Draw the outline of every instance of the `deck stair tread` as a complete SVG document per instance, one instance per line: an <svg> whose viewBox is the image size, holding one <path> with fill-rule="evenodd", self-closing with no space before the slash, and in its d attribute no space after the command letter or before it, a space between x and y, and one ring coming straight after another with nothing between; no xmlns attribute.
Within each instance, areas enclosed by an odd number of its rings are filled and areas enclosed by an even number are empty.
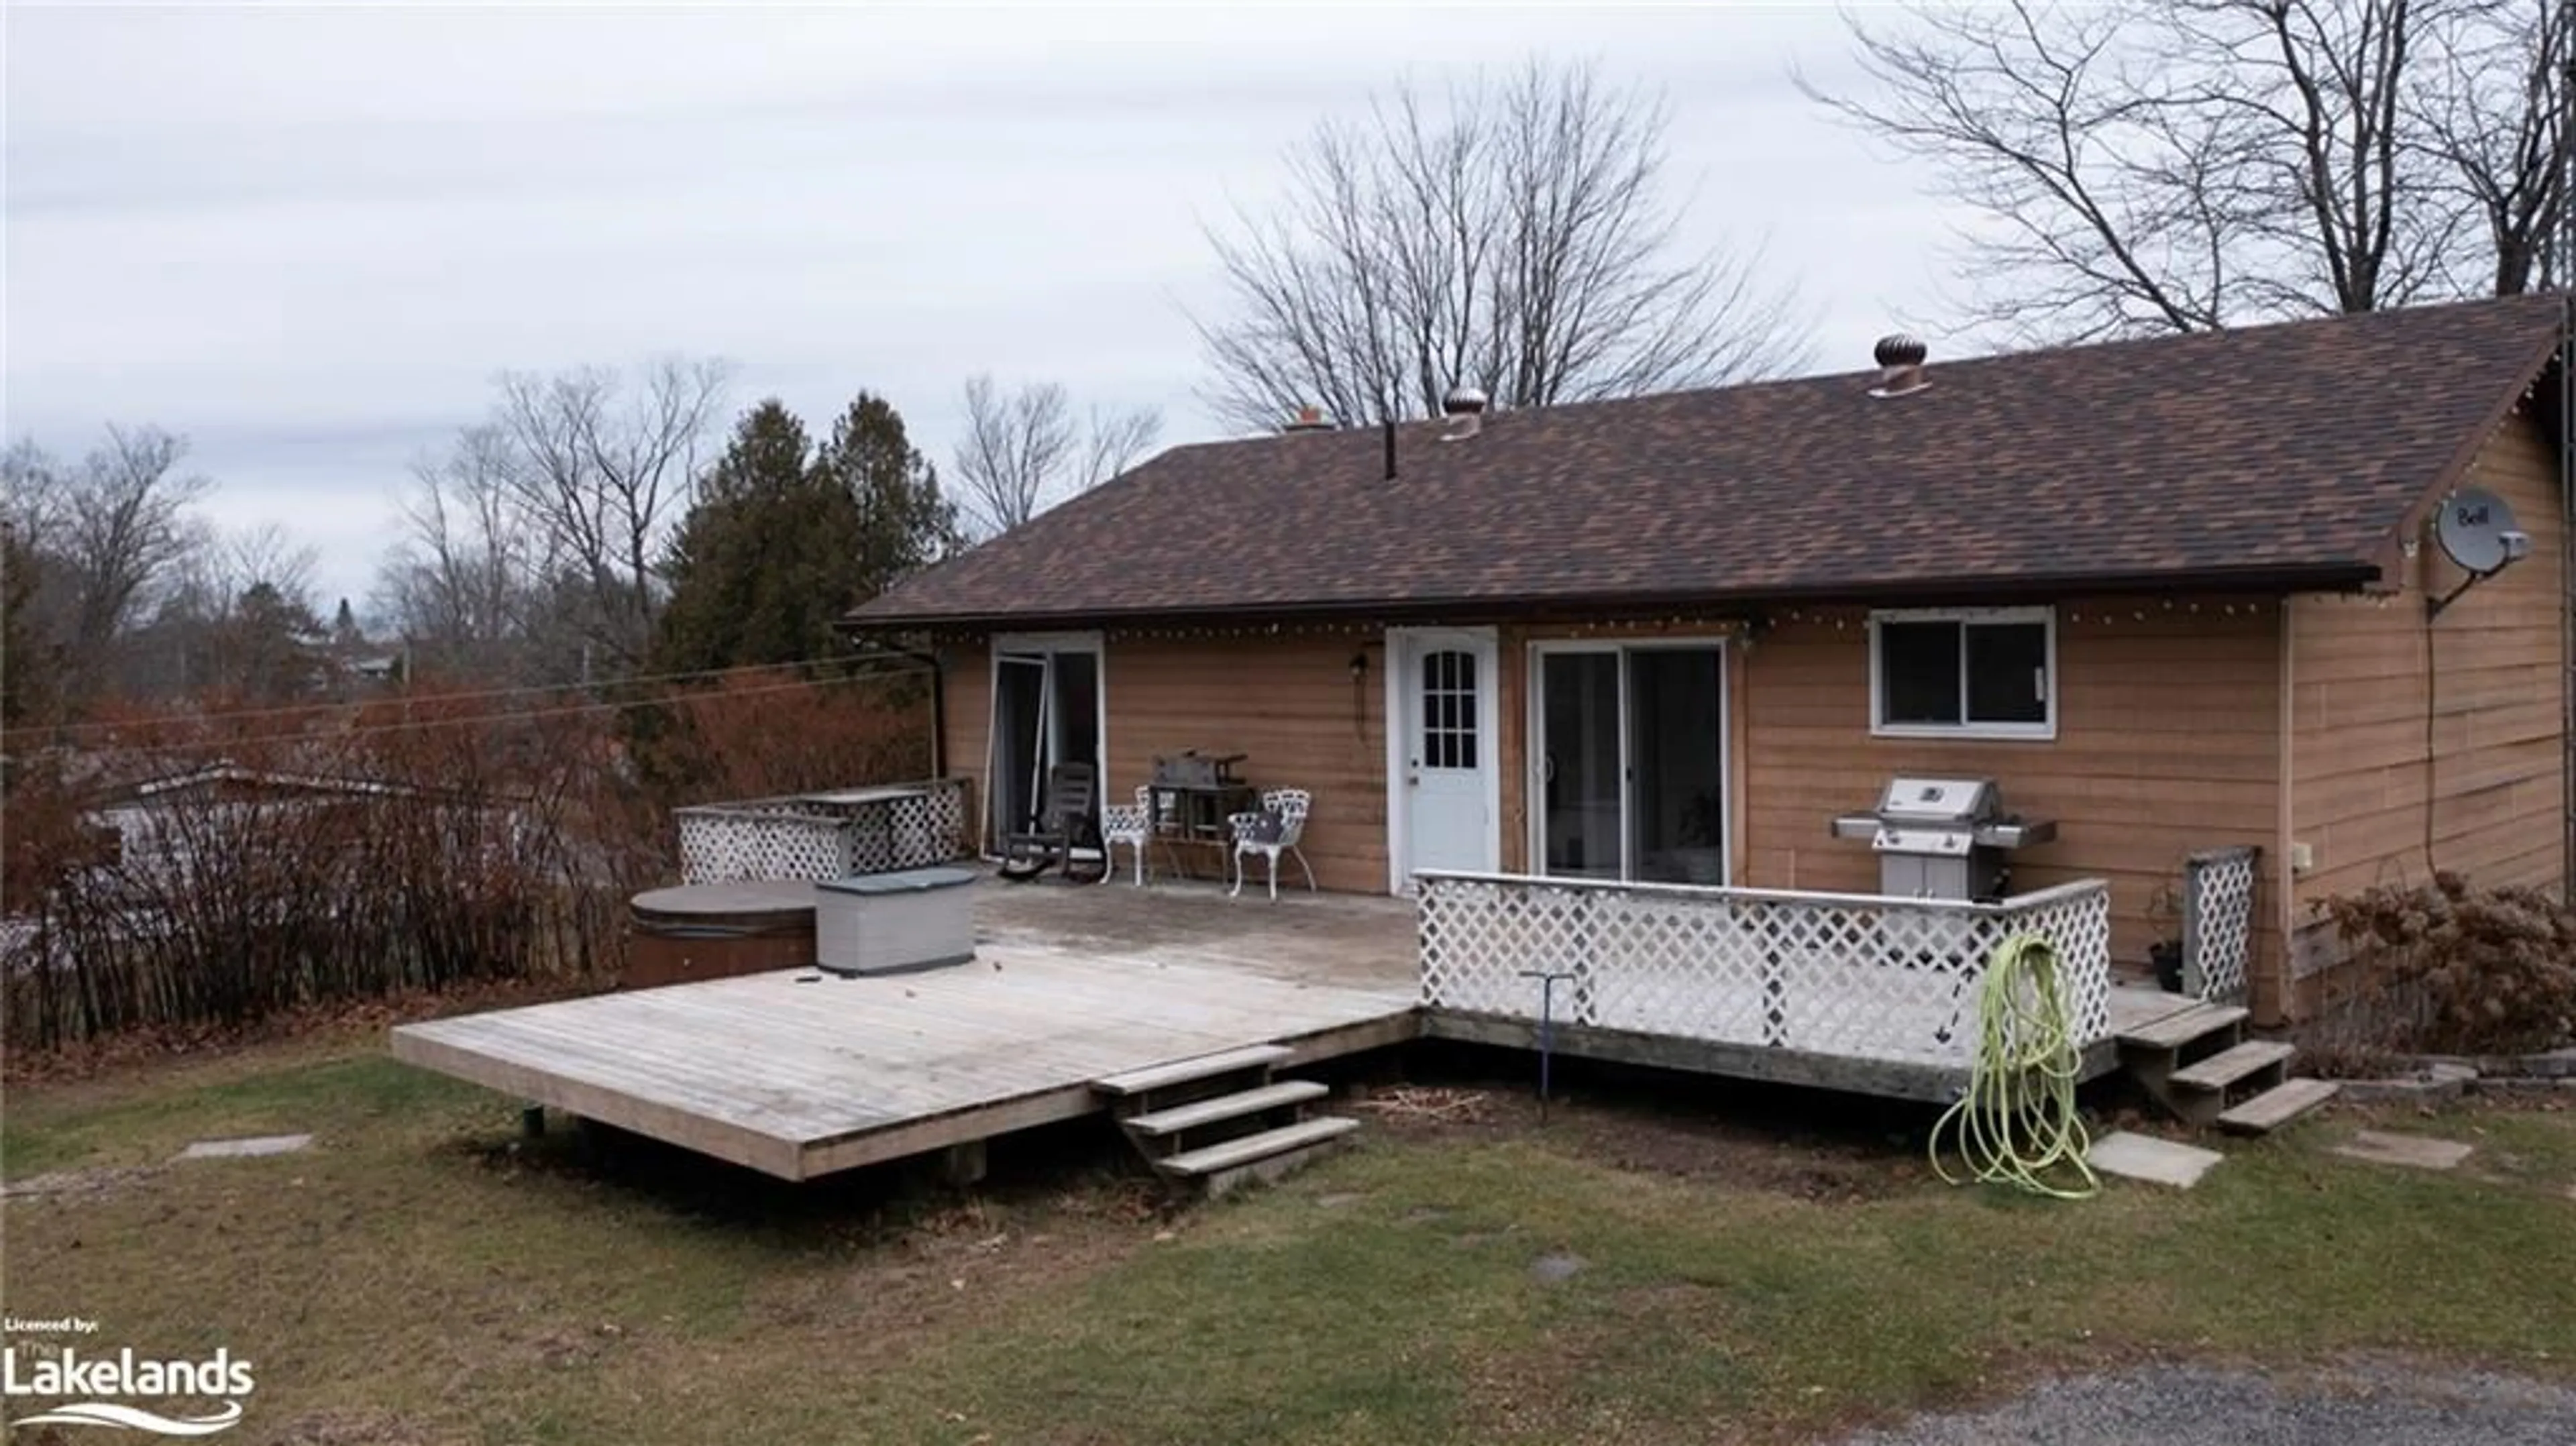
<svg viewBox="0 0 2576 1446"><path fill-rule="evenodd" d="M1301 1103L1329 1095L1329 1086L1317 1081L1291 1080L1126 1118L1122 1123L1129 1131L1148 1136L1164 1136L1215 1123Z"/></svg>
<svg viewBox="0 0 2576 1446"><path fill-rule="evenodd" d="M1157 1168L1168 1174L1184 1176L1210 1175L1337 1138L1359 1128L1360 1121L1348 1117L1322 1116L1242 1137L1156 1161Z"/></svg>
<svg viewBox="0 0 2576 1446"><path fill-rule="evenodd" d="M1295 1051L1282 1044L1262 1044L1172 1061L1094 1080L1094 1089L1114 1095L1137 1095L1234 1073L1260 1069L1292 1058Z"/></svg>
<svg viewBox="0 0 2576 1446"><path fill-rule="evenodd" d="M2295 1046L2280 1042L2248 1041L2175 1071L2169 1078L2175 1088L2220 1091L2241 1080L2287 1061L2296 1053Z"/></svg>
<svg viewBox="0 0 2576 1446"><path fill-rule="evenodd" d="M2337 1082L2308 1078L2293 1078L2218 1115L2218 1123L2224 1128L2237 1132L2257 1134L2267 1133L2316 1108L2339 1092Z"/></svg>
<svg viewBox="0 0 2576 1446"><path fill-rule="evenodd" d="M2174 1049L2241 1023L2250 1013L2244 1007L2202 1005L2184 1009L2156 1020L2120 1031L2118 1038L2121 1044L2140 1048Z"/></svg>

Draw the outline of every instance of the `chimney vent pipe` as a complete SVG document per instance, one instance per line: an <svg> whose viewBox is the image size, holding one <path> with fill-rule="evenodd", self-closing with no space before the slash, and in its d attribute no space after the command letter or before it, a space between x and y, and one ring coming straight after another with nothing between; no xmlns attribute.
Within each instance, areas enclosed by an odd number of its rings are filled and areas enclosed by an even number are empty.
<svg viewBox="0 0 2576 1446"><path fill-rule="evenodd" d="M1481 418L1488 404L1485 392L1463 383L1452 388L1443 398L1442 408L1447 420L1440 440L1449 442L1460 441L1476 436L1481 429Z"/></svg>
<svg viewBox="0 0 2576 1446"><path fill-rule="evenodd" d="M1873 356L1880 370L1879 384L1870 393L1873 397L1884 398L1902 397L1924 389L1930 385L1924 374L1929 350L1922 341L1906 334L1893 334L1880 339L1874 348Z"/></svg>

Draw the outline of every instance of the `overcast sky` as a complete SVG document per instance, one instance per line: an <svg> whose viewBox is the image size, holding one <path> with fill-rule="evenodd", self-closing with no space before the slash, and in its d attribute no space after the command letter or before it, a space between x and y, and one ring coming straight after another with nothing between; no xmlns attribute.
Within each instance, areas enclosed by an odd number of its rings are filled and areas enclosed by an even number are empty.
<svg viewBox="0 0 2576 1446"><path fill-rule="evenodd" d="M946 471L966 375L1062 380L1078 401L1162 406L1168 442L1220 435L1194 395L1203 367L1187 314L1218 301L1201 222L1277 194L1281 152L1327 113L1351 111L1392 77L1563 55L1664 89L1672 106L1671 179L1693 197L1689 241L1766 244L1773 273L1800 285L1813 321L1817 370L1854 369L1896 315L1935 315L1944 212L1920 197L1922 179L1799 98L1786 76L1793 61L1828 79L1847 72L1839 21L1829 9L938 8L6 8L5 431L74 454L108 421L157 423L193 438L195 465L221 484L208 509L227 527L278 521L321 548L323 597L365 597L410 460L483 412L493 374L688 353L734 361L737 405L773 393L818 426L861 388L887 396Z"/></svg>

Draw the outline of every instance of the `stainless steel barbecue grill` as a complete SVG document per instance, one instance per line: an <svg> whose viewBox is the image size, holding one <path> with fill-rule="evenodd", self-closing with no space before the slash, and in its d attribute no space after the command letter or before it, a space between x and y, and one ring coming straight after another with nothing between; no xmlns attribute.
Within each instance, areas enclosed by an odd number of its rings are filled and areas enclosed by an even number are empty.
<svg viewBox="0 0 2576 1446"><path fill-rule="evenodd" d="M2026 819L2004 813L1999 787L1992 779L1944 779L1897 777L1888 782L1874 811L1843 814L1831 822L1835 838L1868 840L1881 861L1880 893L1888 896L1943 899L1993 899L2006 892L2010 851L2052 840L2057 833L2054 821Z"/></svg>

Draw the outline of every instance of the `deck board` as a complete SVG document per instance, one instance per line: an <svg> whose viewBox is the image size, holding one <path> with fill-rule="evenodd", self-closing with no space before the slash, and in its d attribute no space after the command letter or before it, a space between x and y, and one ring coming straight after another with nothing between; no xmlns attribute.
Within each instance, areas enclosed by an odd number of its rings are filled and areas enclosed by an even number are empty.
<svg viewBox="0 0 2576 1446"><path fill-rule="evenodd" d="M788 1178L803 1178L1098 1109L1091 1081L1186 1056L1274 1041L1298 1043L1301 1060L1411 1037L1414 992L1398 983L1344 983L1282 977L1176 958L1173 951L1093 952L1017 940L985 942L971 964L917 974L801 981L797 970L618 993L399 1027L393 1052L405 1061Z"/></svg>
<svg viewBox="0 0 2576 1446"><path fill-rule="evenodd" d="M2180 1013L2203 1007L2203 1001L2192 995L2165 992L2159 989L2124 983L2114 985L2109 992L2109 1014L2111 1033L2115 1036L2136 1031Z"/></svg>

